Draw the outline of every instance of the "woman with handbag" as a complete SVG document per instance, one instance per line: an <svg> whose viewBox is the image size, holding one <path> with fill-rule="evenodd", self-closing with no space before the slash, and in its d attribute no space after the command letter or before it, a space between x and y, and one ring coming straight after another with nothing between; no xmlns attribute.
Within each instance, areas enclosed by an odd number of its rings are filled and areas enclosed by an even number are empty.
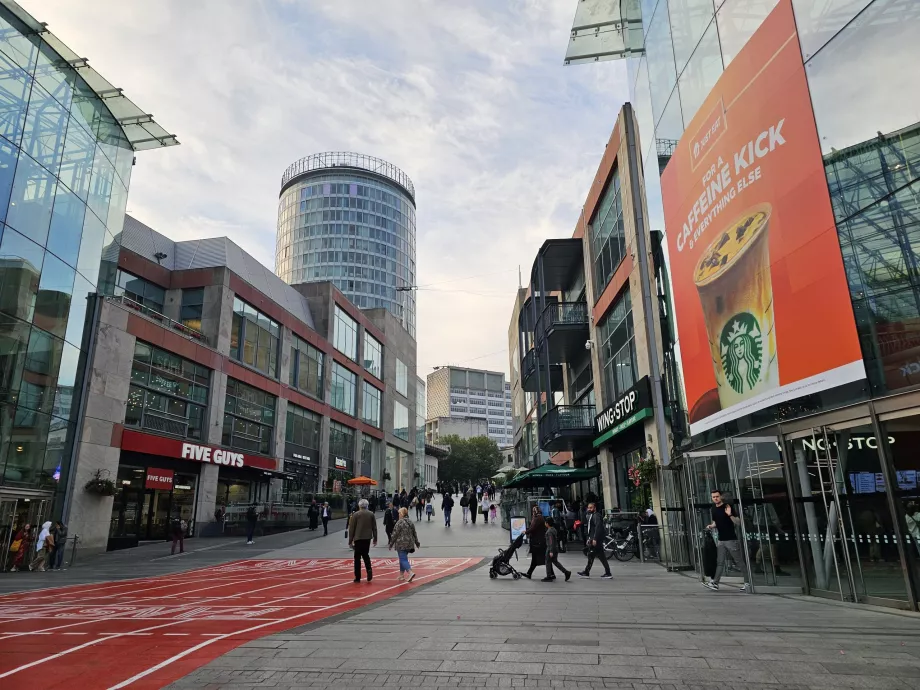
<svg viewBox="0 0 920 690"><path fill-rule="evenodd" d="M400 574L398 580L410 582L414 579L415 574L411 569L408 554L414 552L416 548L420 548L420 544L415 527L409 517L408 509L402 507L399 511L400 518L394 527L389 543L389 549L396 549L399 559Z"/></svg>
<svg viewBox="0 0 920 690"><path fill-rule="evenodd" d="M530 544L531 562L528 571L522 574L530 580L533 573L539 566L545 565L546 551L546 525L540 507L535 504L532 508L532 519L530 527L524 532L528 537Z"/></svg>

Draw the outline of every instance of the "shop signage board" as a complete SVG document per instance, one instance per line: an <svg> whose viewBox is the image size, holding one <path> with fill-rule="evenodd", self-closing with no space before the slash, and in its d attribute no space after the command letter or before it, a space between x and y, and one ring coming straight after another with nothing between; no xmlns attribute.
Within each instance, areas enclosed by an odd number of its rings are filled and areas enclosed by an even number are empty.
<svg viewBox="0 0 920 690"><path fill-rule="evenodd" d="M594 441L594 447L598 447L627 428L652 415L652 402L650 384L650 380L647 375L641 379L633 386L618 397L616 401L596 416L595 422L597 436Z"/></svg>
<svg viewBox="0 0 920 690"><path fill-rule="evenodd" d="M348 465L347 460L342 458L337 457L334 459L335 467L339 469L347 469Z"/></svg>
<svg viewBox="0 0 920 690"><path fill-rule="evenodd" d="M250 455L218 447L124 429L121 446L122 450L131 451L166 457L220 465L231 467L248 467L271 470L276 469L276 461L272 458Z"/></svg>
<svg viewBox="0 0 920 690"><path fill-rule="evenodd" d="M866 378L797 34L791 0L781 0L726 69L687 128L661 178L673 295L691 432L695 434L778 403Z"/></svg>
<svg viewBox="0 0 920 690"><path fill-rule="evenodd" d="M174 471L170 470L150 467L146 472L145 489L155 489L172 490L174 485Z"/></svg>

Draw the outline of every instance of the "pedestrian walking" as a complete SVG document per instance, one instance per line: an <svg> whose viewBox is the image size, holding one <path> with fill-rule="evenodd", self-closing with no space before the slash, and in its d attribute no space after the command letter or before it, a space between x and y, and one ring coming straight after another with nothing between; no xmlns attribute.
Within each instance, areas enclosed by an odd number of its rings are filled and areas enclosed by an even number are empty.
<svg viewBox="0 0 920 690"><path fill-rule="evenodd" d="M407 509L399 509L399 519L396 524L389 539L389 548L397 551L399 562L400 574L397 580L411 582L415 576L409 560L409 554L414 552L416 548L420 548L420 543L415 526L409 519Z"/></svg>
<svg viewBox="0 0 920 690"><path fill-rule="evenodd" d="M564 575L565 581L569 581L572 573L559 563L558 558L560 541L555 526L555 520L551 517L545 518L546 530L545 536L546 542L546 577L541 580L545 582L550 582L556 579L553 568L554 564Z"/></svg>
<svg viewBox="0 0 920 690"><path fill-rule="evenodd" d="M254 534L258 518L258 514L255 501L249 507L246 514L247 528L247 545L252 545L254 542Z"/></svg>
<svg viewBox="0 0 920 690"><path fill-rule="evenodd" d="M416 515L416 521L421 521L423 514L425 506L425 501L423 497L418 497L415 503Z"/></svg>
<svg viewBox="0 0 920 690"><path fill-rule="evenodd" d="M323 526L324 532L325 537L328 533L328 523L331 518L331 509L328 502L324 502L321 511L321 518Z"/></svg>
<svg viewBox="0 0 920 690"><path fill-rule="evenodd" d="M531 562L527 572L523 575L530 580L534 571L540 566L545 565L546 547L546 541L545 537L546 525L539 506L535 505L532 508L532 517L530 525L525 533L528 538L530 546Z"/></svg>
<svg viewBox="0 0 920 690"><path fill-rule="evenodd" d="M32 532L30 523L25 523L21 529L15 534L13 539L9 548L13 555L10 571L15 572L26 566L28 562L27 556L31 553L31 540Z"/></svg>
<svg viewBox="0 0 920 690"><path fill-rule="evenodd" d="M470 509L469 508L470 503L468 494L464 493L461 497L459 502L462 509L463 517L463 523L465 524L468 522Z"/></svg>
<svg viewBox="0 0 920 690"><path fill-rule="evenodd" d="M707 526L709 530L716 529L718 534L717 559L715 574L704 586L714 591L718 591L721 578L726 568L726 559L731 560L734 564L743 574L747 572L742 556L740 543L737 535L736 526L741 525L741 520L731 505L723 502L721 491L717 489L711 492L711 497L714 505L711 509L711 523ZM744 593L749 590L749 583L745 581L740 589Z"/></svg>
<svg viewBox="0 0 920 690"><path fill-rule="evenodd" d="M49 568L53 570L62 570L68 531L66 526L62 521L58 520L52 528L52 534L54 538L54 547L50 561Z"/></svg>
<svg viewBox="0 0 920 690"><path fill-rule="evenodd" d="M354 559L355 583L361 582L361 560L363 560L369 584L372 580L373 576L369 550L372 544L377 546L377 525L375 515L368 510L368 502L365 498L358 502L358 510L350 516L348 527L349 547L354 548Z"/></svg>
<svg viewBox="0 0 920 690"><path fill-rule="evenodd" d="M479 509L479 505L476 496L475 491L471 488L469 491L468 503L469 507L469 513L471 524L475 525L477 520L477 516Z"/></svg>
<svg viewBox="0 0 920 690"><path fill-rule="evenodd" d="M32 571L46 572L45 564L54 546L54 540L51 531L52 521L46 521L43 525L35 544L35 557L29 565L28 569Z"/></svg>
<svg viewBox="0 0 920 690"><path fill-rule="evenodd" d="M431 499L427 499L425 509L426 511L427 519L430 523L432 517L434 513L433 503Z"/></svg>
<svg viewBox="0 0 920 690"><path fill-rule="evenodd" d="M493 524L497 524L497 505L493 502L490 507L490 517Z"/></svg>
<svg viewBox="0 0 920 690"><path fill-rule="evenodd" d="M399 509L394 506L392 502L388 502L384 515L383 524L387 535L388 543L391 539L394 527L399 518Z"/></svg>
<svg viewBox="0 0 920 690"><path fill-rule="evenodd" d="M486 493L483 493L482 499L480 504L485 524L489 524L489 515L491 504Z"/></svg>
<svg viewBox="0 0 920 690"><path fill-rule="evenodd" d="M314 532L318 526L318 521L320 513L320 509L315 499L313 499L309 507L307 512L309 520L309 529Z"/></svg>
<svg viewBox="0 0 920 690"><path fill-rule="evenodd" d="M596 557L606 572L600 579L613 579L604 550L604 546L606 535L606 529L602 517L597 513L596 504L592 502L587 505L586 514L587 518L586 533L586 545L588 552L588 559L585 569L577 574L581 577L586 578L590 576L590 571Z"/></svg>
<svg viewBox="0 0 920 690"><path fill-rule="evenodd" d="M454 500L452 495L448 494L443 498L442 503L442 510L444 514L445 527L451 527L451 515L452 509L454 505Z"/></svg>
<svg viewBox="0 0 920 690"><path fill-rule="evenodd" d="M184 537L188 526L186 521L177 516L171 523L171 536L172 540L171 555L175 555L176 546L178 542L180 553L184 553Z"/></svg>

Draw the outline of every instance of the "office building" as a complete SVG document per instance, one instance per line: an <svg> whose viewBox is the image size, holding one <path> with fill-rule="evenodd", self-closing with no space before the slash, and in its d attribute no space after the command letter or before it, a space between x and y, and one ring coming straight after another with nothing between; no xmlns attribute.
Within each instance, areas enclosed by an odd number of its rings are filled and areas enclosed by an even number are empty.
<svg viewBox="0 0 920 690"><path fill-rule="evenodd" d="M328 152L305 157L292 164L283 174L278 210L275 272L289 284L329 280L354 304L362 309L387 308L412 336L416 337L416 304L414 291L416 276L416 208L414 184L400 168L380 159L356 153Z"/></svg>
<svg viewBox="0 0 920 690"><path fill-rule="evenodd" d="M487 435L499 445L511 445L513 436L511 392L510 384L505 383L505 373L449 366L443 366L427 375L427 419L449 418L453 419L467 417L486 421ZM440 436L446 435L442 430Z"/></svg>
<svg viewBox="0 0 920 690"><path fill-rule="evenodd" d="M85 324L91 318L94 293L112 293L116 265L105 258L116 252L136 153L179 142L89 65L81 52L76 53L15 2L0 0L0 69L4 80L2 121L0 125L0 363L0 547L5 555L14 524L37 524L65 514L73 481L71 462L83 392L83 374L90 333Z"/></svg>
<svg viewBox="0 0 920 690"><path fill-rule="evenodd" d="M462 439L468 439L478 437L488 437L488 423L484 418L468 417L436 417L425 422L425 434L426 442L432 444L440 444L446 436L456 436Z"/></svg>
<svg viewBox="0 0 920 690"><path fill-rule="evenodd" d="M67 522L81 537L81 548L92 551L130 547L142 541L165 538L171 520L185 519L192 537L218 532L217 510L228 520L241 520L252 501L265 511L267 523L282 522L320 490L333 491L357 474L396 478L413 474L415 441L414 341L386 308L366 311L355 308L330 282L288 285L227 238L175 242L128 215L110 258L116 267L113 295L93 297L85 414L78 420L80 431ZM114 496L99 488L108 480L114 482Z"/></svg>
<svg viewBox="0 0 920 690"><path fill-rule="evenodd" d="M638 130L647 226L662 237L671 320L681 375L680 392L691 436L662 458L658 487L663 511L686 521L689 553L670 565L701 570L703 510L711 489L719 489L745 513L747 574L756 592L793 592L916 610L920 593L920 568L916 536L920 462L914 443L920 439L916 336L920 312L915 233L920 221L916 198L920 183L920 125L917 93L905 87L903 67L920 61L920 6L910 1L876 0L853 3L811 3L794 0L654 1L620 4L603 27L573 33L568 50L573 62L587 57L604 42L591 39L619 28L620 48L603 56L626 58ZM740 273L762 276L769 309L742 286L727 286ZM586 4L579 3L575 25L586 24ZM764 270L736 271L754 258ZM667 530L665 541L680 542L679 530Z"/></svg>

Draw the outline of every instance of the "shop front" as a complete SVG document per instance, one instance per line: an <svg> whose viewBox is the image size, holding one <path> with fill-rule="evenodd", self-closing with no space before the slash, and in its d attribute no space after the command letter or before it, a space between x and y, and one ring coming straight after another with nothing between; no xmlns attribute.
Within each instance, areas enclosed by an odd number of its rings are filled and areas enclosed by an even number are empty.
<svg viewBox="0 0 920 690"><path fill-rule="evenodd" d="M144 541L164 540L169 537L172 523L185 520L187 536L196 536L196 522L209 522L213 515L197 515L199 492L205 489L216 493L216 507L247 504L268 499L270 482L274 475L275 462L273 458L253 456L212 446L128 430L124 430L122 438L122 449L115 483L117 492L114 498L109 532L108 549L113 550L133 547ZM218 473L203 473L205 465L218 465ZM203 488L205 482L212 484Z"/></svg>

